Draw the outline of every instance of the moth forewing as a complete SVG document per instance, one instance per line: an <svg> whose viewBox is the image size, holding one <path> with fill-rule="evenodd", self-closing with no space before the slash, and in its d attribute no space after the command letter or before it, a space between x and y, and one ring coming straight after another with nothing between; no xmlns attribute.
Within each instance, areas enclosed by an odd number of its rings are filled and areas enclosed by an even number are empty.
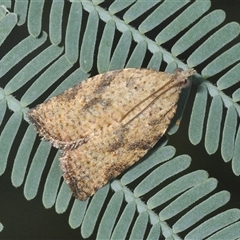
<svg viewBox="0 0 240 240"><path fill-rule="evenodd" d="M60 165L63 172L63 176L76 198L83 200L92 195L110 180L118 175L127 168L131 166L147 153L147 152L165 132L176 110L176 105L179 95L187 80L187 78L194 74L194 70L178 71L172 74L145 69L124 69L101 74L86 80L72 88L30 110L28 114L30 120L36 128L40 136L51 142L56 147L60 148L62 152L62 156L60 159Z"/></svg>

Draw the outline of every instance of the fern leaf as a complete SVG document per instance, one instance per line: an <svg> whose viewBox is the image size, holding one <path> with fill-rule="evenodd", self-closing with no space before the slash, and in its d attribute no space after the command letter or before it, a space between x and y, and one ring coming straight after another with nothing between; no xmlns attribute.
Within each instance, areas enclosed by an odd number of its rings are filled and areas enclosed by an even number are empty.
<svg viewBox="0 0 240 240"><path fill-rule="evenodd" d="M236 136L234 147L234 149L232 163L233 172L238 176L240 175L240 162L239 158L240 154L240 126L238 126L238 130Z"/></svg>
<svg viewBox="0 0 240 240"><path fill-rule="evenodd" d="M175 233L183 231L189 227L193 225L198 221L207 215L220 207L224 205L229 201L230 197L229 192L225 191L224 191L217 193L207 199L192 209L178 220L173 226L173 229Z"/></svg>
<svg viewBox="0 0 240 240"><path fill-rule="evenodd" d="M105 72L108 70L110 59L111 49L114 37L115 29L115 24L113 20L109 20L106 24L104 29L100 44L99 45L98 53L97 64L98 72L101 73Z"/></svg>
<svg viewBox="0 0 240 240"><path fill-rule="evenodd" d="M213 233L217 230L223 229L225 227L239 220L240 216L240 210L238 209L231 209L217 215L204 222L189 233L186 235L185 239L194 239L192 238L200 239L204 239Z"/></svg>
<svg viewBox="0 0 240 240"><path fill-rule="evenodd" d="M231 160L233 156L234 147L234 143L237 127L237 123L238 117L235 108L232 106L230 106L227 111L227 114L225 120L223 131L222 141L221 152L223 158L225 162L227 162Z"/></svg>
<svg viewBox="0 0 240 240"><path fill-rule="evenodd" d="M203 134L203 127L206 109L207 99L208 95L207 94L207 89L205 85L199 85L198 88L194 102L193 109L191 116L189 130L189 138L192 144L196 145L197 144L200 142Z"/></svg>
<svg viewBox="0 0 240 240"><path fill-rule="evenodd" d="M109 8L109 10L111 14L115 14L121 11L126 8L133 3L137 1L136 0L132 0L126 1L117 0L113 2Z"/></svg>
<svg viewBox="0 0 240 240"><path fill-rule="evenodd" d="M7 163L8 156L15 137L19 129L20 124L22 120L22 113L19 111L17 111L13 113L9 119L2 132L0 138L0 150L1 154L0 169L0 175L4 173Z"/></svg>
<svg viewBox="0 0 240 240"><path fill-rule="evenodd" d="M42 0L32 0L34 1L30 1L28 13L28 30L31 35L32 36L36 38L37 37L40 35L42 28L42 12L43 14L44 1Z"/></svg>
<svg viewBox="0 0 240 240"><path fill-rule="evenodd" d="M210 7L210 1L196 1L191 5L177 17L165 28L158 34L155 40L159 45L170 40L171 39L179 33L186 28L204 14Z"/></svg>
<svg viewBox="0 0 240 240"><path fill-rule="evenodd" d="M144 239L144 235L147 227L148 220L148 216L147 212L141 212L137 218L134 224L133 228L131 232L130 239Z"/></svg>
<svg viewBox="0 0 240 240"><path fill-rule="evenodd" d="M144 34L144 33L148 32L157 26L170 16L181 8L189 2L187 1L182 1L177 4L175 2L165 1L148 16L140 25L138 29L139 29L140 33Z"/></svg>
<svg viewBox="0 0 240 240"><path fill-rule="evenodd" d="M136 204L133 202L129 202L131 203L127 204L121 215L120 219L118 221L111 236L112 239L126 239L127 234L129 230L131 222L132 222L134 215L136 211Z"/></svg>
<svg viewBox="0 0 240 240"><path fill-rule="evenodd" d="M80 65L81 69L85 72L89 72L92 68L93 64L94 48L96 40L97 32L98 25L99 19L97 12L94 10L90 12L88 20L86 27L85 34L84 32L83 40L80 52Z"/></svg>
<svg viewBox="0 0 240 240"><path fill-rule="evenodd" d="M220 10L216 10L212 12L211 12L201 19L186 32L173 46L171 50L171 51L174 56L178 56L180 54L184 52L189 48L196 42L203 37L209 32L219 25L223 22L225 18L225 14L224 11ZM203 30L202 26L206 26Z"/></svg>
<svg viewBox="0 0 240 240"><path fill-rule="evenodd" d="M71 6L66 33L65 47L66 57L71 64L73 64L78 60L79 54L79 41L81 28L82 12L82 5L77 2L73 2Z"/></svg>
<svg viewBox="0 0 240 240"><path fill-rule="evenodd" d="M21 100L22 106L26 106L30 104L38 98L41 94L45 92L45 90L49 87L56 81L66 72L73 66L67 61L67 60L65 56L64 55L61 57L56 61L32 84L30 88L26 91Z"/></svg>
<svg viewBox="0 0 240 240"><path fill-rule="evenodd" d="M29 81L37 74L49 64L57 58L59 57L63 50L63 48L54 46L50 46L39 54L31 61L17 74L8 82L4 89L5 93L7 94L11 94L17 90Z"/></svg>
<svg viewBox="0 0 240 240"><path fill-rule="evenodd" d="M50 41L51 41L53 45L59 45L62 39L62 21L63 15L64 1L62 0L54 0L52 3L50 14L49 29L49 33Z"/></svg>
<svg viewBox="0 0 240 240"><path fill-rule="evenodd" d="M97 220L100 212L102 208L107 195L109 190L109 184L107 184L96 193L93 197L86 211L83 222L81 228L81 232L83 237L86 238L90 237L94 230L94 227L96 227Z"/></svg>
<svg viewBox="0 0 240 240"><path fill-rule="evenodd" d="M118 215L123 199L123 193L120 191L119 191L115 193L109 202L102 218L100 223L98 233L97 235L97 239L108 239L110 238L113 227L117 219L116 219Z"/></svg>
<svg viewBox="0 0 240 240"><path fill-rule="evenodd" d="M88 199L87 201L78 201L76 198L74 202L74 203L71 209L71 211L69 217L69 224L72 228L76 228L80 226L82 222L88 203Z"/></svg>
<svg viewBox="0 0 240 240"><path fill-rule="evenodd" d="M43 33L42 37L37 39L34 38L30 36L24 39L3 57L0 62L1 66L0 73L0 77L2 77L4 75L19 62L30 53L33 51L45 42L47 37L46 33Z"/></svg>
<svg viewBox="0 0 240 240"><path fill-rule="evenodd" d="M213 154L218 148L219 141L220 135L220 131L222 115L223 107L222 101L220 97L221 96L217 96L212 99L212 101L211 106L209 110L209 114L207 124L205 139L205 147L207 151L209 154Z"/></svg>
<svg viewBox="0 0 240 240"><path fill-rule="evenodd" d="M123 20L128 24L136 19L140 16L145 12L151 8L159 2L155 0L156 1L146 2L142 1L138 1L127 10L123 16Z"/></svg>
<svg viewBox="0 0 240 240"><path fill-rule="evenodd" d="M14 7L14 13L15 13L19 16L17 25L19 26L23 25L26 21L27 14L28 8L28 4L29 4L28 0L16 0Z"/></svg>
<svg viewBox="0 0 240 240"><path fill-rule="evenodd" d="M138 184L134 191L135 196L139 197L145 194L153 188L157 186L162 182L173 175L177 174L178 172L182 171L188 167L190 163L190 158L187 156L180 156L166 163L160 167L155 169L152 173L147 176L143 181ZM151 182L151 185L149 185L149 182Z"/></svg>
<svg viewBox="0 0 240 240"><path fill-rule="evenodd" d="M216 32L192 53L189 57L187 61L189 67L194 67L198 65L203 62L228 43L238 36L240 32L240 29L239 24L233 22L225 25L221 29ZM221 41L218 41L219 38L221 38ZM207 76L203 75L205 77L209 77Z"/></svg>
<svg viewBox="0 0 240 240"><path fill-rule="evenodd" d="M42 201L45 208L49 208L53 206L55 203L56 198L58 191L59 186L60 184L61 176L61 172L58 166L59 164L60 151L59 153L58 151L52 163L52 165L50 169L44 186L43 197Z"/></svg>
<svg viewBox="0 0 240 240"><path fill-rule="evenodd" d="M236 239L240 237L240 223L238 222L235 223L223 229L215 234L214 234L208 238L207 239L207 240L220 239L218 238L229 239Z"/></svg>
<svg viewBox="0 0 240 240"><path fill-rule="evenodd" d="M2 44L11 32L15 26L17 22L17 15L13 13L6 14L8 15L3 14L4 17L1 17L0 15L0 18L4 18L0 21L0 47ZM0 9L3 9L1 6Z"/></svg>
<svg viewBox="0 0 240 240"><path fill-rule="evenodd" d="M72 194L69 188L65 182L63 182L59 191L58 194L56 201L55 208L57 213L61 213L65 212L69 204L70 200L72 196Z"/></svg>
<svg viewBox="0 0 240 240"><path fill-rule="evenodd" d="M15 159L12 171L12 177L11 175L12 184L16 187L20 186L23 183L27 167L29 158L36 136L36 132L33 128L32 126L29 126L26 131L18 149Z"/></svg>
<svg viewBox="0 0 240 240"><path fill-rule="evenodd" d="M44 167L46 163L49 152L50 152L51 146L48 142L41 142L35 154L28 173L24 187L24 194L26 198L26 199L30 200L34 198L36 196L40 182L41 177ZM40 162L39 159L42 159Z"/></svg>
<svg viewBox="0 0 240 240"><path fill-rule="evenodd" d="M129 51L132 39L132 35L130 31L125 31L127 32L124 32L117 45L115 49L109 65L109 71L113 70L120 69L124 68L126 60L128 55L128 51ZM123 49L127 50L125 51L121 50Z"/></svg>
<svg viewBox="0 0 240 240"><path fill-rule="evenodd" d="M182 193L188 189L189 189L196 185L200 184L205 181L207 180L208 176L207 172L203 171L204 170L201 170L187 174L182 177L179 178L160 190L159 192L149 199L147 203L150 209L153 209L163 204L169 200L173 198L179 194Z"/></svg>

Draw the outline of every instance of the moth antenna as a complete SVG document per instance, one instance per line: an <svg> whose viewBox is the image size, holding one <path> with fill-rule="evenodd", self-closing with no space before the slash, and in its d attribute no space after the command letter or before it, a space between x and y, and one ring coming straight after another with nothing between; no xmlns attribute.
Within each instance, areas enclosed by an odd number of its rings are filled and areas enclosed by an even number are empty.
<svg viewBox="0 0 240 240"><path fill-rule="evenodd" d="M171 83L175 76L180 71L177 71L175 75L165 84L153 93L141 101L133 107L120 119L120 123L136 108L142 104L144 102L162 90ZM132 121L137 117L151 105L164 93L170 88L166 88L166 89L154 98L147 106L136 115L132 118L126 123L123 125L126 125L130 123ZM175 86L180 84L179 83L179 82L177 82L170 87L171 88ZM184 86L184 83L183 84Z"/></svg>

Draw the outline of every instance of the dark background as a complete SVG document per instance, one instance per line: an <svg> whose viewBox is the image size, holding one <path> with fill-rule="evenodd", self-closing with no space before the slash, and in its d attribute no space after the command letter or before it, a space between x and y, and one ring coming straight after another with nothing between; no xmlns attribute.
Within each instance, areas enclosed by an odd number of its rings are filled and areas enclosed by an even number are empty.
<svg viewBox="0 0 240 240"><path fill-rule="evenodd" d="M13 159L9 159L7 168L5 172L0 178L0 222L4 225L4 229L0 234L0 239L81 239L80 229L71 229L68 223L70 208L64 214L56 214L54 207L50 209L45 209L42 203L42 192L43 186L40 187L37 197L30 201L26 200L23 194L23 185L18 188L13 187L11 181L11 172ZM193 86L191 92L189 100L178 132L170 138L169 144L175 146L177 150L176 155L187 153L195 158L192 161L192 170L199 169L204 169L208 171L210 176L219 180L218 190L228 190L232 194L230 202L226 208L231 208L235 207L240 208L239 194L240 188L240 179L232 173L231 162L224 164L219 150L216 154L209 156L206 151L202 142L198 145L194 147L188 140L188 126L191 109L197 86ZM226 13L226 18L225 23L232 21L240 22L240 16L239 12L240 6L240 1L229 1L212 1L212 5L211 10L218 9L223 9ZM9 46L14 44L15 36L13 34L8 38ZM171 49L172 41L164 45L167 50ZM239 37L229 44L233 45L240 41ZM26 32L22 32L22 26L18 34L26 34ZM181 55L181 59L187 59L187 56ZM44 23L47 27L47 18ZM5 54L1 53L0 59ZM201 72L200 68L195 70ZM213 78L213 82L218 80ZM138 25L136 21L134 24ZM46 12L48 12L46 7Z"/></svg>

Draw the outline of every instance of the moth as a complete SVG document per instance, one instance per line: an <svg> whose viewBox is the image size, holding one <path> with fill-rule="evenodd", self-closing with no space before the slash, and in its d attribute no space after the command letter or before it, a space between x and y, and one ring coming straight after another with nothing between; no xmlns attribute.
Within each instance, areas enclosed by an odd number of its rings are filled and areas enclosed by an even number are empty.
<svg viewBox="0 0 240 240"><path fill-rule="evenodd" d="M118 175L135 163L146 154L165 133L175 113L181 89L185 87L189 77L194 74L195 70L191 69L185 71L178 69L172 74L146 69L127 68L125 69L112 71L97 75L84 81L28 111L28 117L42 138L51 142L53 146L61 150L60 165L65 180L72 191L74 196L80 200L85 200L110 180Z"/></svg>

